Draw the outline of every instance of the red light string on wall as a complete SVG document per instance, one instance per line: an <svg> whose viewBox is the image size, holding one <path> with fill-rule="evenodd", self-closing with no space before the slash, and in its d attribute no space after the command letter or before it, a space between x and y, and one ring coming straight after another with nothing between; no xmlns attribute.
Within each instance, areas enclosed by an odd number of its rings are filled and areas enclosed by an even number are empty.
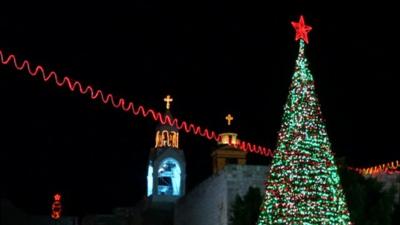
<svg viewBox="0 0 400 225"><path fill-rule="evenodd" d="M99 100L106 104L110 104L115 108L120 109L126 112L130 112L136 116L149 117L156 121L158 121L163 124L168 124L186 132L201 136L211 140L219 141L220 137L213 131L185 121L180 121L176 118L172 119L168 116L164 116L159 112L152 109L147 109L140 105L135 107L134 103L123 98L119 98L110 93L106 93L100 89L96 89L91 85L84 85L78 81L72 79L67 76L61 77L54 71L46 72L43 66L39 65L35 67L27 60L25 60L20 64L14 54L5 55L1 49L0 52L0 59L2 64L6 65L11 64L18 70L22 71L23 70L27 71L32 77L39 77L46 82L52 81L59 87L67 87L72 92L77 92L83 95L89 95L92 100ZM271 158L273 154L271 149L243 141L235 146L243 151L260 154Z"/></svg>
<svg viewBox="0 0 400 225"><path fill-rule="evenodd" d="M366 168L360 168L348 167L349 170L352 170L357 172L363 175L371 175L373 176L385 173L386 174L400 174L400 161L396 160L388 163L381 164L379 165Z"/></svg>

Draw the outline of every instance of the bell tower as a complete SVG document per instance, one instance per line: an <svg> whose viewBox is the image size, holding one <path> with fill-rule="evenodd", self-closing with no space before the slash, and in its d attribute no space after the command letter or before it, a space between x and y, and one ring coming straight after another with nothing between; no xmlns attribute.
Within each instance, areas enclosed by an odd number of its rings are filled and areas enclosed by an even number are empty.
<svg viewBox="0 0 400 225"><path fill-rule="evenodd" d="M232 120L235 118L229 113L225 118L227 121L227 131L219 134L219 138L218 147L211 153L213 164L213 173L216 174L221 170L228 164L237 164L242 165L246 164L246 157L247 153L234 147L240 142L237 138L237 133L233 132L231 126Z"/></svg>
<svg viewBox="0 0 400 225"><path fill-rule="evenodd" d="M147 180L147 195L151 202L170 203L174 202L185 194L186 164L183 150L179 148L179 131L175 126L171 126L167 119L165 124L161 123L156 127L155 142L155 146L150 150ZM170 109L171 103L173 100L169 94L163 99L166 103L166 110L164 114L164 118L169 117L172 122L173 118Z"/></svg>

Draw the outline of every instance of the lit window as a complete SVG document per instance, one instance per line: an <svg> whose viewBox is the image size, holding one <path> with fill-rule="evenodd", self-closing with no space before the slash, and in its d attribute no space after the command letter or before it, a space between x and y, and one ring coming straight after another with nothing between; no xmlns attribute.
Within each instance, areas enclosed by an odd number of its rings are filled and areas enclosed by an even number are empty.
<svg viewBox="0 0 400 225"><path fill-rule="evenodd" d="M181 175L181 169L178 162L175 159L171 158L167 158L162 161L158 170L158 195L169 195L178 196L180 195Z"/></svg>
<svg viewBox="0 0 400 225"><path fill-rule="evenodd" d="M153 189L153 168L150 164L148 168L147 183L147 196L148 196L152 195Z"/></svg>

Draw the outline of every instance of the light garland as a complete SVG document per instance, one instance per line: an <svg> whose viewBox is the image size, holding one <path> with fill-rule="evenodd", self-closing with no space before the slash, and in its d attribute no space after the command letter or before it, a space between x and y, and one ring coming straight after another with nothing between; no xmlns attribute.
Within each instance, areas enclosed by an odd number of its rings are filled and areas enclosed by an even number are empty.
<svg viewBox="0 0 400 225"><path fill-rule="evenodd" d="M366 176L366 175L370 175L375 176L381 174L390 174L388 175L395 174L400 174L400 161L396 160L397 161L394 161L382 164L375 166L364 168L347 167L348 169L356 172Z"/></svg>
<svg viewBox="0 0 400 225"><path fill-rule="evenodd" d="M24 60L22 63L18 63L16 56L12 54L6 56L1 49L0 51L0 62L5 65L11 64L18 70L26 70L31 76L35 77L39 76L43 81L47 82L52 81L59 87L67 87L72 92L77 92L83 95L89 95L92 100L99 100L105 104L111 104L114 108L129 112L136 116L141 116L145 118L150 116L155 121L157 121L164 125L167 124L181 130L183 130L187 133L192 133L199 136L204 137L210 140L220 141L220 137L216 133L216 132L185 121L180 121L176 118L172 119L168 116L164 116L163 114L152 109L148 109L141 105L136 106L134 103L123 98L119 98L110 93L106 93L100 89L96 89L91 85L83 85L81 82L74 80L67 76L61 77L54 71L46 72L43 66L39 65L35 67L31 66L31 64L28 60ZM271 149L244 141L241 141L240 144L234 145L242 151L260 154L267 157L272 157L273 154Z"/></svg>

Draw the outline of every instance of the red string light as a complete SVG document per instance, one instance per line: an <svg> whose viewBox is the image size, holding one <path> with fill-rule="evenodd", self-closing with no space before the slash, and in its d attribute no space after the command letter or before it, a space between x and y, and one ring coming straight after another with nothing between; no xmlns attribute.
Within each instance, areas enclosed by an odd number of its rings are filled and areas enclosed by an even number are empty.
<svg viewBox="0 0 400 225"><path fill-rule="evenodd" d="M19 66L15 55L9 54L6 58L1 49L0 51L0 60L2 64L6 65L10 64L20 71L25 70L32 76L37 77L40 73L43 81L47 82L52 81L59 87L67 87L72 92L77 91L83 95L89 95L92 100L100 99L105 104L111 104L114 108L121 109L126 112L130 112L136 116L148 117L149 115L155 121L177 127L179 130L183 130L188 133L192 133L206 138L210 140L220 141L220 136L217 135L215 131L211 131L206 128L202 128L197 125L183 121L180 121L176 118L172 119L168 116L164 116L159 112L152 109L147 109L141 105L135 106L133 102L125 100L124 98L118 98L110 93L106 94L102 90L93 88L93 85L84 85L77 81L66 76L62 78L57 75L55 71L46 72L44 68L40 65L36 66L33 70L31 64L28 60L24 60ZM395 161L377 166L366 168L360 168L348 167L348 169L352 170L364 175L375 175L381 173L393 174L396 173L400 174L400 166L399 161ZM271 149L244 141L239 141L233 146L243 151L259 154L268 157L273 157L273 152Z"/></svg>
<svg viewBox="0 0 400 225"><path fill-rule="evenodd" d="M154 121L158 121L163 124L168 124L186 132L201 136L211 140L220 141L218 136L215 131L211 131L207 128L203 128L197 125L176 119L177 118L172 119L168 116L164 116L159 112L152 109L147 109L140 105L135 107L134 103L123 98L119 98L110 93L106 93L100 89L96 89L91 85L84 85L78 81L74 80L67 76L61 77L54 71L46 72L43 66L39 65L32 69L31 63L27 60L23 60L23 62L19 64L15 55L10 53L7 57L0 49L0 62L5 65L11 64L18 70L22 71L23 70L27 71L32 77L39 77L46 82L52 81L59 87L67 87L72 92L78 92L84 95L89 95L92 100L100 100L105 104L110 104L115 108L120 109L126 112L130 112L136 116L148 117L149 115ZM272 157L272 149L242 141L236 147L246 152L250 152Z"/></svg>
<svg viewBox="0 0 400 225"><path fill-rule="evenodd" d="M394 161L379 165L366 168L360 168L348 167L349 170L352 170L363 175L371 175L373 176L378 175L383 173L388 174L400 174L400 161L396 160L397 161Z"/></svg>

